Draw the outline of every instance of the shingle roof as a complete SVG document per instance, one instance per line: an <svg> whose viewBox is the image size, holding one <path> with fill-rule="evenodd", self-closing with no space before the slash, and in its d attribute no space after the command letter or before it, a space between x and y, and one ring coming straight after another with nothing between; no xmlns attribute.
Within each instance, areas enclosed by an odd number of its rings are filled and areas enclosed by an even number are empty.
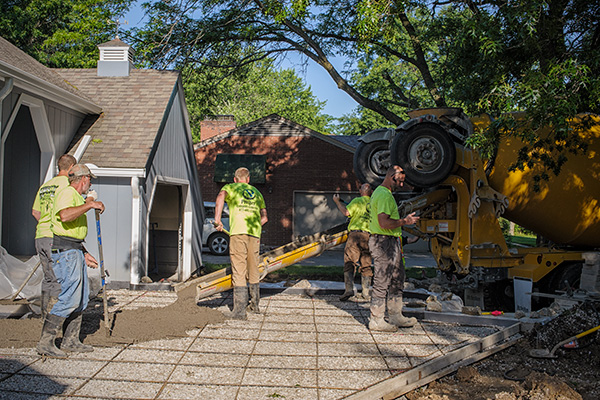
<svg viewBox="0 0 600 400"><path fill-rule="evenodd" d="M106 168L144 168L166 111L169 100L176 86L179 75L178 71L132 70L129 77L97 77L97 69L57 69L56 71L72 85L89 96L102 107L103 113L99 116L89 116L83 123L70 145L71 153L75 150L84 135L90 135L93 139L80 161Z"/></svg>
<svg viewBox="0 0 600 400"><path fill-rule="evenodd" d="M76 95L88 101L91 99L83 93L67 83L56 71L45 66L0 36L0 62L4 63L35 77L58 87L68 92Z"/></svg>
<svg viewBox="0 0 600 400"><path fill-rule="evenodd" d="M272 114L267 116L214 136L195 144L194 148L198 149L231 136L244 136L249 135L254 136L280 134L294 136L312 136L350 152L353 152L356 146L352 146L340 140L336 140L337 136L331 135L325 135L276 114Z"/></svg>
<svg viewBox="0 0 600 400"><path fill-rule="evenodd" d="M359 140L358 142L359 136L357 135L332 135L330 137L356 149L358 146Z"/></svg>

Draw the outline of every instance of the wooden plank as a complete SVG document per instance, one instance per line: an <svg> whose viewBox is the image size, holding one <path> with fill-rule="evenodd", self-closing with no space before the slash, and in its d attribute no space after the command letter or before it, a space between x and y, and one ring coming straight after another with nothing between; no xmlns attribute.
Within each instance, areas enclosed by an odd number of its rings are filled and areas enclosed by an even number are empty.
<svg viewBox="0 0 600 400"><path fill-rule="evenodd" d="M465 362L472 360L471 363L488 356L504 348L504 344L516 341L511 339L520 333L521 327L521 323L517 323L491 335L481 339L474 343L467 345L438 358L432 360L420 366L375 384L349 396L345 399L360 400L368 400L385 398L395 398L388 396L393 396L397 397L413 389L398 393L408 387L416 388L438 378L440 373L447 370L449 372L443 372L443 376L453 371L454 365L463 366Z"/></svg>

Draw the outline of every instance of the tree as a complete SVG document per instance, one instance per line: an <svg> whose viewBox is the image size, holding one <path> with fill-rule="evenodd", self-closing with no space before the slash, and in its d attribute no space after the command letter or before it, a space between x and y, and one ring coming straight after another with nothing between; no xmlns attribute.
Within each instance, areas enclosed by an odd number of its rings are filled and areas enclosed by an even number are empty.
<svg viewBox="0 0 600 400"><path fill-rule="evenodd" d="M133 0L8 0L0 3L0 35L48 67L75 68L95 68L98 55L97 45L113 39L117 31L113 21L127 11Z"/></svg>
<svg viewBox="0 0 600 400"><path fill-rule="evenodd" d="M325 103L317 100L293 70L276 70L271 60L265 59L232 71L188 65L183 69L184 86L194 141L200 141L200 123L205 117L213 115L234 115L238 125L244 124L273 113L277 114L319 132L326 133L331 130L330 123L333 118L322 113Z"/></svg>

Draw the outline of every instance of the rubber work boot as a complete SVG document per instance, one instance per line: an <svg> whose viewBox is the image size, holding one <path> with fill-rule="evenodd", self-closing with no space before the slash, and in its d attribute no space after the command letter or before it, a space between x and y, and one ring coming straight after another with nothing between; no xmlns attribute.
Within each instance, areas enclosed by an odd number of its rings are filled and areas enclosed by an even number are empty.
<svg viewBox="0 0 600 400"><path fill-rule="evenodd" d="M61 350L68 352L91 352L94 350L92 346L84 344L80 341L80 332L82 320L82 312L75 312L67 318L66 325L63 336L63 340L61 346Z"/></svg>
<svg viewBox="0 0 600 400"><path fill-rule="evenodd" d="M246 308L248 304L248 290L247 286L234 286L233 293L233 309L230 315L230 317L234 319L245 320L246 318Z"/></svg>
<svg viewBox="0 0 600 400"><path fill-rule="evenodd" d="M341 301L347 301L350 297L354 296L354 275L353 271L345 271L344 274L345 291L339 299Z"/></svg>
<svg viewBox="0 0 600 400"><path fill-rule="evenodd" d="M417 322L417 319L413 317L407 317L403 316L402 311L403 306L402 295L398 296L390 297L388 299L389 322L394 325L401 328L405 328L414 326Z"/></svg>
<svg viewBox="0 0 600 400"><path fill-rule="evenodd" d="M372 278L371 276L364 276L364 274L361 278L362 291L361 296L364 300L369 301L371 300L370 291L370 289Z"/></svg>
<svg viewBox="0 0 600 400"><path fill-rule="evenodd" d="M384 317L385 315L385 309L386 305L385 298L380 298L372 297L371 302L370 310L371 314L370 315L368 328L370 330L388 332L395 332L398 330L396 326L392 325L385 321Z"/></svg>
<svg viewBox="0 0 600 400"><path fill-rule="evenodd" d="M260 296L260 285L261 284L258 283L254 284L249 284L250 303L249 304L247 310L248 311L255 314L259 314L261 313L259 308Z"/></svg>
<svg viewBox="0 0 600 400"><path fill-rule="evenodd" d="M62 350L58 349L55 344L55 341L59 328L61 328L65 320L65 318L48 313L43 325L41 338L36 348L39 355L55 358L67 358L67 354Z"/></svg>

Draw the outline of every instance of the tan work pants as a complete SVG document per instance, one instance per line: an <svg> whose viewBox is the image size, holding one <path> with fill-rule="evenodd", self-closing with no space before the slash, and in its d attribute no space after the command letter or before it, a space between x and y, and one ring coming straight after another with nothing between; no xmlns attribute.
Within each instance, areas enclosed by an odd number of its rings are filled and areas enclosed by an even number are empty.
<svg viewBox="0 0 600 400"><path fill-rule="evenodd" d="M244 234L239 235L234 235L230 237L230 255L232 270L232 282L233 286L246 286L247 282L251 284L259 283L259 277L258 264L260 244L260 239L256 237Z"/></svg>
<svg viewBox="0 0 600 400"><path fill-rule="evenodd" d="M369 249L369 233L361 231L350 231L347 240L344 251L344 272L350 272L354 273L357 266L358 270L362 276L366 276L368 277L373 276L371 265L371 255Z"/></svg>

